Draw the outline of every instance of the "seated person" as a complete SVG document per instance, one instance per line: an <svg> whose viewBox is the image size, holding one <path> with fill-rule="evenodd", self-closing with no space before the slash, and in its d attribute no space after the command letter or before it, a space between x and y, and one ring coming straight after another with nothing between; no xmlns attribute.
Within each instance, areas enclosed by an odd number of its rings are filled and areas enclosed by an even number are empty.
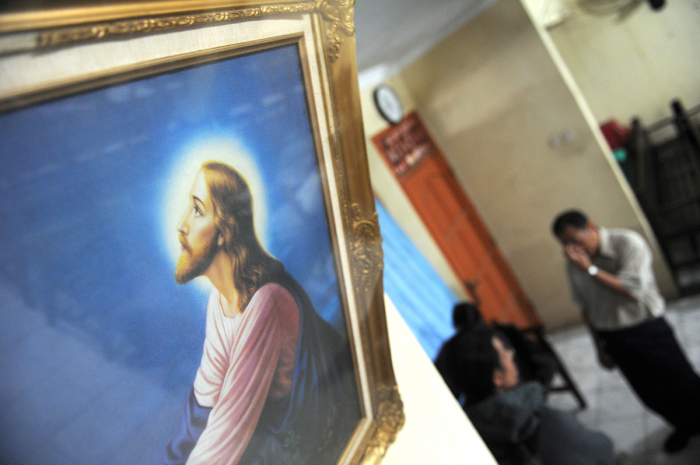
<svg viewBox="0 0 700 465"><path fill-rule="evenodd" d="M544 349L535 341L527 337L523 332L513 325L509 324L499 324L495 323L491 326L508 347L515 349L515 361L522 380L536 380L548 386L557 370L558 364L553 354ZM469 330L477 325L485 323L480 312L476 306L469 302L458 302L453 309L453 324L458 333L443 345L435 361L436 367L455 396L460 396L453 387L452 375L449 371L450 361L455 345L453 340L458 338L460 332Z"/></svg>
<svg viewBox="0 0 700 465"><path fill-rule="evenodd" d="M520 379L530 381L534 380L539 382L548 387L558 369L558 362L554 354L544 347L533 337L525 333L514 325L510 324L493 323L491 326L496 334L502 339L507 348L513 349L515 356L515 361L520 373Z"/></svg>
<svg viewBox="0 0 700 465"><path fill-rule="evenodd" d="M611 465L615 463L612 441L601 433L592 431L583 426L574 415L547 407L545 402L546 390L541 383L534 381L520 383L518 369L514 362L512 350L507 349L503 342L489 327L482 323L468 330L460 331L452 340L456 350L450 360L453 386L464 400L465 412L500 465Z"/></svg>
<svg viewBox="0 0 700 465"><path fill-rule="evenodd" d="M453 325L457 332L454 336L444 343L439 352L434 362L437 369L455 397L459 399L460 393L453 379L451 368L455 364L452 360L456 355L456 342L459 338L461 332L471 330L475 325L484 324L482 317L477 307L468 302L459 302L453 308Z"/></svg>

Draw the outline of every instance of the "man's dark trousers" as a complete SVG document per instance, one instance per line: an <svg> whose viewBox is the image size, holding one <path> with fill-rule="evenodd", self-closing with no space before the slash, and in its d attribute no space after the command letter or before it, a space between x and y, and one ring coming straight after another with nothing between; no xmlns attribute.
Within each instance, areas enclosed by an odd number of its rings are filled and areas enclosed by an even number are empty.
<svg viewBox="0 0 700 465"><path fill-rule="evenodd" d="M691 435L700 433L700 377L696 374L679 345L671 328L663 317L659 317L629 328L612 331L598 331L606 351L620 369L636 393L647 406L661 415L678 430Z"/></svg>

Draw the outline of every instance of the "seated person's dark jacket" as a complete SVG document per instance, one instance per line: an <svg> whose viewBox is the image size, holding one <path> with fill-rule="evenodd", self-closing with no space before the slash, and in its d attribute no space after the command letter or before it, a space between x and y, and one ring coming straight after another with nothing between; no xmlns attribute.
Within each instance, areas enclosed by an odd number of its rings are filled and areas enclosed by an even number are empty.
<svg viewBox="0 0 700 465"><path fill-rule="evenodd" d="M614 461L612 442L604 435L586 428L570 413L550 408L546 405L546 389L538 382L526 382L506 391L498 393L479 403L465 408L467 415L500 465L612 465Z"/></svg>
<svg viewBox="0 0 700 465"><path fill-rule="evenodd" d="M500 465L612 465L614 461L612 443L605 435L587 429L572 414L546 407L546 388L537 381L520 382L512 348L508 347L501 336L483 323L479 323L467 330L462 329L446 343L436 361L436 365L448 374L446 381L464 408L471 421Z"/></svg>
<svg viewBox="0 0 700 465"><path fill-rule="evenodd" d="M539 384L532 382L522 384L508 391L496 394L478 404L465 408L467 415L500 465L521 464L542 464L534 455L536 433L540 423L539 414L544 407L545 398L544 391Z"/></svg>

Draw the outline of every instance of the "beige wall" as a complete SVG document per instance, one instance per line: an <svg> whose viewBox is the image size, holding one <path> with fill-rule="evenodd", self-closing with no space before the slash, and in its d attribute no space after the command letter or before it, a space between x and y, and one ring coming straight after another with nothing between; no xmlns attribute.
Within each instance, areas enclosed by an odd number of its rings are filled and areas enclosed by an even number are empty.
<svg viewBox="0 0 700 465"><path fill-rule="evenodd" d="M541 37L518 0L501 0L404 71L394 83L402 95L416 108L445 154L545 324L550 329L563 327L580 321L578 312L571 303L563 271L564 263L560 249L549 232L552 217L561 210L572 207L582 208L602 225L632 228L646 234L649 230L610 152L604 146L591 114L573 83L565 80L568 76L551 45ZM373 186L388 207L406 202L397 191L386 187L390 182L380 168L376 153L369 149ZM662 291L670 295L676 292L657 247L657 271ZM370 136L377 132L369 106L373 108L365 90L363 104L366 134Z"/></svg>
<svg viewBox="0 0 700 465"><path fill-rule="evenodd" d="M619 10L606 14L594 14L583 9L575 2L566 2L568 16L563 22L549 29L549 33L587 100L597 120L601 122L614 117L628 125L632 117L639 116L643 123L650 124L671 115L669 103L673 98L681 98L687 109L700 104L700 8L697 1L669 1L661 12L654 12L644 1L630 14L621 18Z"/></svg>
<svg viewBox="0 0 700 465"><path fill-rule="evenodd" d="M458 280L435 242L405 194L394 176L372 142L370 138L385 129L389 125L381 116L377 110L373 100L373 89L366 89L361 92L361 99L364 129L365 133L372 185L375 195L404 232L421 251L426 258L450 289L460 298L467 299ZM386 82L399 94L406 114L415 108L413 98L399 75ZM452 310L446 309L447 313Z"/></svg>

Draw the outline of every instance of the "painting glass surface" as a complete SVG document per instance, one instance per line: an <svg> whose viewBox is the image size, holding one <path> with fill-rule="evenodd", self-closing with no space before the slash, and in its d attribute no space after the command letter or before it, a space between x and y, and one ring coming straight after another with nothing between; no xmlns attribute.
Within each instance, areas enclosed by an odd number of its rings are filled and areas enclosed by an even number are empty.
<svg viewBox="0 0 700 465"><path fill-rule="evenodd" d="M0 456L15 463L36 464L159 463L164 448L173 433L202 357L207 302L211 287L203 277L179 287L172 276L179 251L177 229L197 168L208 159L222 161L238 168L251 186L258 237L270 254L279 259L308 294L317 313L337 330L348 353L349 348L323 191L297 45L289 45L63 97L0 115L0 233L4 243L0 251L0 400ZM355 409L344 413L359 421L362 412ZM350 437L337 438L342 447Z"/></svg>

